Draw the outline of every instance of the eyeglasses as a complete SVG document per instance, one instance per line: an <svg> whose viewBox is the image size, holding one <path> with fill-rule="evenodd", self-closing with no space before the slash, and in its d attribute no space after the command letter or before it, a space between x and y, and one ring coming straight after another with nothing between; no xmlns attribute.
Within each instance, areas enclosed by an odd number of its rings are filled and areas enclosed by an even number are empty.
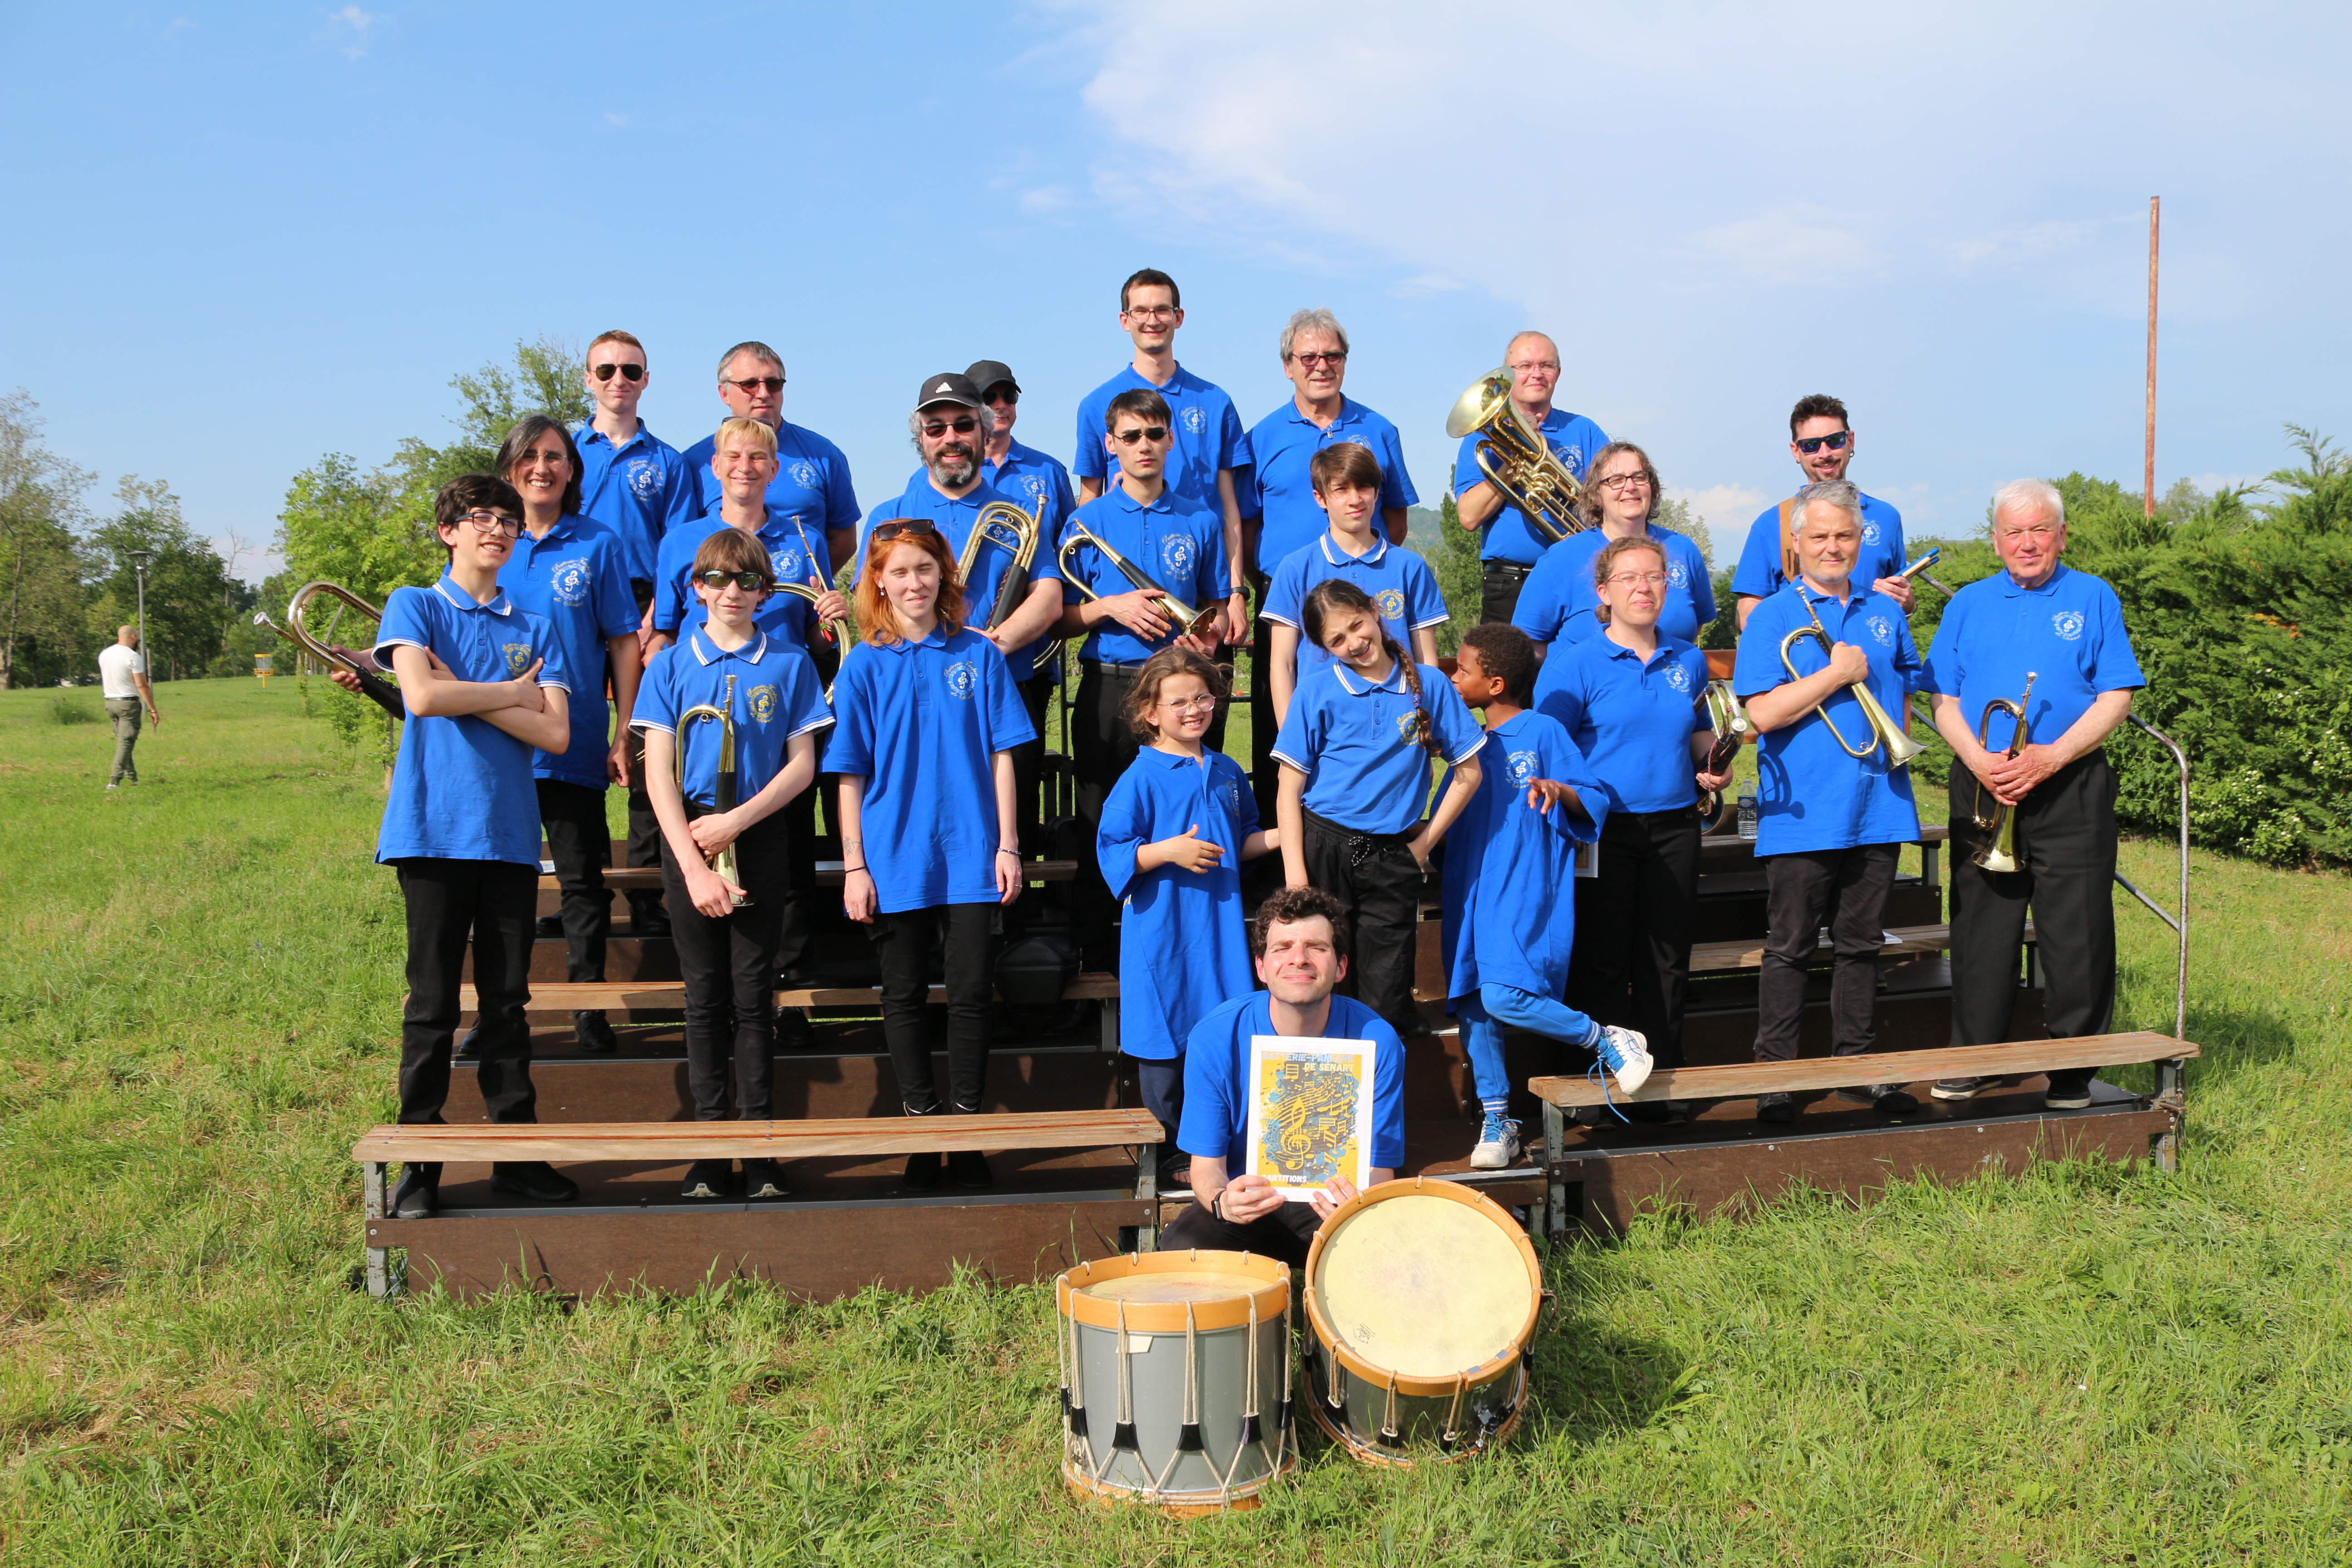
<svg viewBox="0 0 2352 1568"><path fill-rule="evenodd" d="M773 586L766 575L756 571L730 572L715 568L697 574L696 582L717 591L731 584L745 591L769 591Z"/></svg>
<svg viewBox="0 0 2352 1568"><path fill-rule="evenodd" d="M1612 585L1623 589L1630 589L1636 586L1659 587L1667 582L1667 575L1664 572L1633 573L1615 574L1606 580Z"/></svg>
<svg viewBox="0 0 2352 1568"><path fill-rule="evenodd" d="M929 421L920 427L925 437L936 439L951 430L958 434L970 434L978 428L979 422L974 416L965 415L950 421Z"/></svg>
<svg viewBox="0 0 2352 1568"><path fill-rule="evenodd" d="M634 384L642 378L646 367L641 363L626 363L608 362L590 367L591 373L600 382L609 382L616 370L626 380Z"/></svg>
<svg viewBox="0 0 2352 1568"><path fill-rule="evenodd" d="M1832 452L1843 450L1853 437L1850 431L1843 430L1828 436L1798 439L1794 443L1802 454L1809 456L1813 455L1825 447Z"/></svg>
<svg viewBox="0 0 2352 1568"><path fill-rule="evenodd" d="M1645 474L1636 473L1615 475L1592 481L1596 488L1621 491L1637 486L1647 488L1651 482Z"/></svg>
<svg viewBox="0 0 2352 1568"><path fill-rule="evenodd" d="M521 527L520 521L484 510L477 510L464 514L456 521L471 525L478 533L511 538L519 536Z"/></svg>
<svg viewBox="0 0 2352 1568"><path fill-rule="evenodd" d="M869 536L869 542L887 542L905 535L927 535L936 532L935 523L929 519L916 518L890 520L875 524Z"/></svg>
<svg viewBox="0 0 2352 1568"><path fill-rule="evenodd" d="M1135 446L1139 441L1157 443L1167 438L1169 432L1165 426L1150 426L1114 432L1114 439L1122 446Z"/></svg>
<svg viewBox="0 0 2352 1568"><path fill-rule="evenodd" d="M1123 314L1146 321L1171 319L1177 312L1176 308L1171 306L1159 307L1136 307L1126 310Z"/></svg>
<svg viewBox="0 0 2352 1568"><path fill-rule="evenodd" d="M779 376L758 377L721 382L721 385L732 386L747 396L763 391L773 393L780 391L785 384L785 378Z"/></svg>
<svg viewBox="0 0 2352 1568"><path fill-rule="evenodd" d="M1213 710L1217 705L1219 700L1213 695L1205 694L1190 700L1170 699L1161 700L1158 706L1165 710L1180 712L1202 710Z"/></svg>
<svg viewBox="0 0 2352 1568"><path fill-rule="evenodd" d="M1297 363L1311 368L1323 363L1338 368L1349 357L1346 351L1332 353L1295 353L1290 356Z"/></svg>
<svg viewBox="0 0 2352 1568"><path fill-rule="evenodd" d="M1560 368L1557 360L1543 360L1539 361L1513 363L1507 367L1516 373L1524 374L1538 371L1546 371L1557 374Z"/></svg>

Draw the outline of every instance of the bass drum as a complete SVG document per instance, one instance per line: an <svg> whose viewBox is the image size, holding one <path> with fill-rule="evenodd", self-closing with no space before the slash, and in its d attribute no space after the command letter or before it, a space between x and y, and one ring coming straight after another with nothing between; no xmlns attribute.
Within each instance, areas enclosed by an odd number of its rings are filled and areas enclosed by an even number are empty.
<svg viewBox="0 0 2352 1568"><path fill-rule="evenodd" d="M1306 1266L1307 1308L1312 1333L1305 1358L1308 1406L1322 1431L1362 1462L1399 1466L1454 1462L1482 1455L1507 1439L1519 1424L1529 1389L1532 1337L1546 1297L1533 1246L1509 1213L1464 1184L1417 1178L1369 1188L1331 1215L1315 1237Z"/></svg>

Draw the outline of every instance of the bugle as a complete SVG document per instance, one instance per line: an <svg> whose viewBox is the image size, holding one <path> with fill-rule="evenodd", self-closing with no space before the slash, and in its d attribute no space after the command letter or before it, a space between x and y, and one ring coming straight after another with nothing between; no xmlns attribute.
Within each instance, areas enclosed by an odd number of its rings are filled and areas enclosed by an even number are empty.
<svg viewBox="0 0 2352 1568"><path fill-rule="evenodd" d="M1578 507L1584 489L1511 398L1512 376L1508 367L1496 367L1471 385L1457 400L1446 421L1446 435L1456 442L1475 432L1482 437L1473 453L1482 476L1551 543L1591 527Z"/></svg>
<svg viewBox="0 0 2352 1568"><path fill-rule="evenodd" d="M737 804L738 777L735 728L732 718L732 700L737 677L729 673L721 705L700 704L687 709L679 713L674 735L673 767L683 804L686 755L688 728L699 720L718 722L719 743L714 790L715 811L721 813L732 811ZM731 885L740 887L735 849L731 843L707 859L708 868ZM748 896L734 896L731 907L743 908L751 901Z"/></svg>
<svg viewBox="0 0 2352 1568"><path fill-rule="evenodd" d="M783 580L776 584L776 591L800 597L813 605L818 602L824 591L807 584ZM845 654L851 644L852 635L847 619L836 619L824 623L830 632L835 647Z"/></svg>
<svg viewBox="0 0 2352 1568"><path fill-rule="evenodd" d="M1991 816L1985 815L1986 793L1980 779L1976 781L1971 816L1976 826L1990 837L1971 856L1972 864L1990 872L2011 873L2020 869L2016 851L2016 806L1994 800ZM1986 703L1978 728L1979 743L1989 748L1990 725L1997 715L2006 713L2013 718L2012 740L2003 760L2017 758L2027 742L2029 726L2027 713L2036 673L2029 672L2023 695L2014 703L1997 698Z"/></svg>
<svg viewBox="0 0 2352 1568"><path fill-rule="evenodd" d="M1065 536L1057 552L1057 563L1066 582L1090 602L1101 598L1082 578L1072 573L1070 553L1081 544L1092 546L1138 590L1152 595L1153 607L1177 627L1180 633L1210 641L1217 640L1209 634L1223 620L1223 606L1196 609L1170 594L1094 532L1075 515L1065 524Z"/></svg>
<svg viewBox="0 0 2352 1568"><path fill-rule="evenodd" d="M397 689L388 678L393 674L373 657L373 637L366 648L353 648L332 640L347 608L364 617L372 630L381 624L382 611L347 588L330 581L315 580L299 587L289 600L284 625L278 623L265 610L256 609L252 624L272 630L306 657L331 669L340 669L358 679L362 692L398 719L407 716ZM323 634L313 633L307 623L311 601L321 595L338 603Z"/></svg>
<svg viewBox="0 0 2352 1568"><path fill-rule="evenodd" d="M1846 740L1829 715L1825 700L1817 714L1839 748L1859 762L1883 750L1890 768L1904 766L1926 748L1908 738L1868 689L1866 677L1849 685L1871 733L1867 742L1858 747ZM1833 656L1834 646L1811 603L1800 588L1814 624L1791 630L1780 643L1780 658L1791 680L1804 679L1792 664L1791 650L1799 640L1809 637L1816 639L1826 659Z"/></svg>
<svg viewBox="0 0 2352 1568"><path fill-rule="evenodd" d="M1012 557L984 618L973 622L979 630L994 631L1008 618L1028 595L1031 574L1050 502L1050 491L1040 491L1034 514L1007 501L992 501L982 508L957 563L959 581L969 589L981 550L992 542ZM967 615L972 615L978 608L967 603Z"/></svg>
<svg viewBox="0 0 2352 1568"><path fill-rule="evenodd" d="M1727 680L1710 680L1703 689L1701 700L1706 708L1716 738L1700 770L1710 774L1721 774L1730 768L1751 726ZM1712 832L1718 828L1734 804L1720 791L1701 791L1702 832Z"/></svg>

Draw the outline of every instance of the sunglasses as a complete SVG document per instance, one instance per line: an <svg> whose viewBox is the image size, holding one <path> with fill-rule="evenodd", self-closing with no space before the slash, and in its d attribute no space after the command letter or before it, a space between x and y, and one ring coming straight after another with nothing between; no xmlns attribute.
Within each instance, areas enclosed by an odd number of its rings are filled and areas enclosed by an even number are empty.
<svg viewBox="0 0 2352 1568"><path fill-rule="evenodd" d="M1343 351L1333 353L1295 353L1290 356L1297 363L1312 368L1319 364L1326 364L1336 367L1343 363L1349 355Z"/></svg>
<svg viewBox="0 0 2352 1568"><path fill-rule="evenodd" d="M730 381L723 381L720 384L732 386L744 395L749 395L763 391L772 393L780 391L785 384L784 378L780 376L748 378Z"/></svg>
<svg viewBox="0 0 2352 1568"><path fill-rule="evenodd" d="M468 524L479 534L513 538L518 536L522 526L520 521L484 510L478 510L465 514L456 521Z"/></svg>
<svg viewBox="0 0 2352 1568"><path fill-rule="evenodd" d="M951 430L958 434L970 434L979 427L976 416L967 415L958 417L951 421L930 421L922 426L922 432L927 437L937 438Z"/></svg>
<svg viewBox="0 0 2352 1568"><path fill-rule="evenodd" d="M608 363L591 366L591 374L600 382L609 382L616 370L627 381L633 383L639 381L645 374L645 366L641 363Z"/></svg>
<svg viewBox="0 0 2352 1568"><path fill-rule="evenodd" d="M929 519L916 518L892 520L875 524L868 540L874 542L888 542L903 535L927 535L936 532L935 523Z"/></svg>
<svg viewBox="0 0 2352 1568"><path fill-rule="evenodd" d="M1118 431L1114 434L1114 439L1123 446L1134 446L1139 441L1157 443L1167 438L1169 433L1166 426L1151 426Z"/></svg>
<svg viewBox="0 0 2352 1568"><path fill-rule="evenodd" d="M1848 444L1853 434L1849 431L1841 431L1831 435L1796 440L1795 444L1802 454L1809 456L1813 455L1825 447L1832 452L1843 450Z"/></svg>
<svg viewBox="0 0 2352 1568"><path fill-rule="evenodd" d="M728 572L722 569L712 568L698 574L696 581L702 585L717 590L723 589L730 584L745 591L769 591L772 585L767 575L756 571Z"/></svg>

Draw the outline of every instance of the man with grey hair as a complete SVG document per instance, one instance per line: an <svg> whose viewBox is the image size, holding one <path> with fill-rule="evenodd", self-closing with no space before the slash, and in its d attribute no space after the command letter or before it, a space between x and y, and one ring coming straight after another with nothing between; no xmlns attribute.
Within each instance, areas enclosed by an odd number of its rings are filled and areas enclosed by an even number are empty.
<svg viewBox="0 0 2352 1568"><path fill-rule="evenodd" d="M1902 713L1921 672L1904 611L1893 599L1853 580L1862 546L1863 510L1859 491L1842 479L1804 486L1795 497L1795 576L1756 607L1740 638L1732 684L1759 735L1759 815L1755 851L1767 875L1768 929L1759 984L1758 1060L1795 1058L1811 961L1825 925L1835 952L1829 1006L1836 1056L1862 1056L1873 1047L1882 921L1901 846L1918 837L1919 826L1907 770L1891 763L1882 745L1857 760L1840 742L1873 742L1858 697L1866 689L1888 715ZM1917 1110L1917 1100L1896 1085L1871 1082L1838 1090L1836 1096L1897 1115ZM1758 1097L1759 1120L1780 1124L1795 1120L1793 1097L1774 1092ZM1822 637L1800 637L1782 659L1782 639L1819 627Z"/></svg>
<svg viewBox="0 0 2352 1568"><path fill-rule="evenodd" d="M104 706L116 736L116 749L106 789L114 791L123 782L138 783L132 753L140 734L142 706L149 721L160 727L160 720L137 627L126 624L118 628L118 640L98 655Z"/></svg>
<svg viewBox="0 0 2352 1568"><path fill-rule="evenodd" d="M1523 584L1551 541L1486 480L1475 458L1481 437L1475 431L1465 437L1457 452L1453 477L1458 521L1462 528L1481 531L1482 622L1511 622ZM1610 439L1592 419L1553 407L1553 397L1561 369L1559 350L1549 335L1530 330L1517 332L1507 346L1504 368L1512 379L1511 400L1570 473L1581 482L1591 459Z"/></svg>
<svg viewBox="0 0 2352 1568"><path fill-rule="evenodd" d="M719 362L717 390L730 415L757 419L777 430L779 465L765 497L772 518L784 519L811 534L824 533L833 571L836 572L854 548L860 514L846 458L835 442L782 418L780 404L787 375L780 355L764 342L748 340L728 350ZM718 511L723 499L712 466L716 437L706 437L686 451L685 461L696 478L700 501L697 516Z"/></svg>
<svg viewBox="0 0 2352 1568"><path fill-rule="evenodd" d="M2111 884L2116 862L2116 777L2102 745L2130 712L2133 691L2146 684L2127 637L2117 595L2107 583L2061 564L2066 537L2063 497L2043 480L2016 479L1995 493L1990 535L2004 571L1963 587L1944 610L1923 678L1937 729L1957 754L1950 780L1952 1033L1955 1047L2009 1040L2028 908L2035 919L2044 990L2043 1029L2053 1039L2105 1034L2111 1028L2116 977ZM2054 1110L2088 1107L2092 1069L2050 1073L2044 1104ZM2001 807L2014 815L2014 870L1977 865ZM1966 1100L1989 1084L1981 1079L1938 1081L1932 1091L1937 1100ZM2022 700L2023 721L1986 711L1990 702Z"/></svg>
<svg viewBox="0 0 2352 1568"><path fill-rule="evenodd" d="M1399 432L1393 423L1342 393L1350 342L1332 311L1316 307L1295 311L1281 331L1277 344L1281 369L1295 389L1291 399L1263 418L1247 435L1253 466L1243 473L1238 500L1245 535L1244 559L1256 604L1253 647L1251 778L1264 820L1272 820L1276 774L1270 751L1278 727L1273 703L1271 624L1264 616L1268 582L1285 559L1325 535L1328 519L1315 494L1308 469L1315 454L1328 446L1348 441L1368 447L1381 467L1381 518L1391 546L1404 543L1408 509L1419 500L1405 468Z"/></svg>

